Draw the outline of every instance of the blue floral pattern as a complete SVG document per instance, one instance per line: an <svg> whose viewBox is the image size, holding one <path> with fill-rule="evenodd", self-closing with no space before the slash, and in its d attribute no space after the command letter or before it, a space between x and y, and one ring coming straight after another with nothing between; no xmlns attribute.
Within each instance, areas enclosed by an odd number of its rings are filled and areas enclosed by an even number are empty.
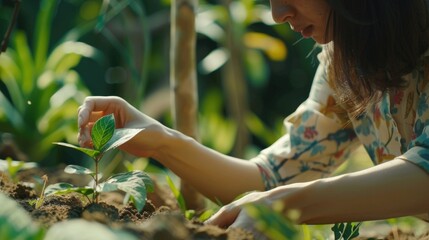
<svg viewBox="0 0 429 240"><path fill-rule="evenodd" d="M429 173L429 83L429 50L423 57L416 69L402 78L407 82L407 87L403 89L397 89L384 93L380 102L368 107L367 111L357 119L350 118L346 109L338 110L338 106L331 83L332 76L329 66L323 52L319 55L320 64L315 76L310 94L307 100L297 108L295 112L285 119L286 134L269 147L263 150L256 158L252 159L258 166L263 177L266 189L294 182L308 181L329 176L333 170L348 158L349 154L359 146L364 146L374 164L377 164L397 158L413 162Z"/></svg>

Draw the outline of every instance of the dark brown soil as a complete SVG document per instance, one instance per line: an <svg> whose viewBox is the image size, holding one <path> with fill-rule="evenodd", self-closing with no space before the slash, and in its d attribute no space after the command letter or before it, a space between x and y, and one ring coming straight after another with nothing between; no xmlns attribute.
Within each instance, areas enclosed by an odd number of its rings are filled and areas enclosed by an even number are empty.
<svg viewBox="0 0 429 240"><path fill-rule="evenodd" d="M178 209L174 199L166 190L156 186L155 193L149 194L147 202L143 210L139 213L133 204L122 205L123 194L118 192L106 193L101 194L99 203L91 203L84 197L78 194L56 195L46 197L40 207L36 209L34 204L30 204L36 200L39 194L32 188L24 185L22 182L14 183L0 173L0 191L18 201L30 214L35 221L47 228L58 222L79 218L104 224L112 228L125 230L141 239L216 239L247 240L254 239L252 234L240 229L227 230L212 226L205 225L195 220L191 221L186 219ZM77 185L76 181L82 181L82 179L75 179L61 173L61 170L52 175L57 177L54 180L50 175L49 184L57 182L68 182ZM36 173L32 172L26 172L23 178L31 182L30 175ZM45 174L38 172L38 176ZM61 179L63 175L65 179Z"/></svg>

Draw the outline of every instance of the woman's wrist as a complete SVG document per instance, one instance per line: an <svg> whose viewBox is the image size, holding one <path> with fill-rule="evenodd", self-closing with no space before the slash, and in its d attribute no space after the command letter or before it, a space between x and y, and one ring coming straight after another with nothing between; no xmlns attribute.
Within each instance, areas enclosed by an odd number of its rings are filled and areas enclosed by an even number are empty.
<svg viewBox="0 0 429 240"><path fill-rule="evenodd" d="M285 216L298 223L302 223L308 216L304 215L308 213L305 209L311 208L311 206L314 202L315 191L317 191L317 181L310 181L312 182L295 183L287 185L277 187L267 191L267 198L269 203L273 206L274 210L280 211Z"/></svg>
<svg viewBox="0 0 429 240"><path fill-rule="evenodd" d="M196 141L188 136L176 130L169 128L165 128L161 130L162 133L157 137L159 142L157 149L153 152L153 157L163 163L167 159L175 158L177 154L181 149L185 148L186 143L190 141Z"/></svg>

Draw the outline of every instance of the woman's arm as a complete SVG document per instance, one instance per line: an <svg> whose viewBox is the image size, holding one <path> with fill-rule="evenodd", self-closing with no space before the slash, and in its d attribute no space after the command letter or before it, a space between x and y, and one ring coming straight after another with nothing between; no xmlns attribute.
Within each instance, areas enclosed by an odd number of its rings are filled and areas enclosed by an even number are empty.
<svg viewBox="0 0 429 240"><path fill-rule="evenodd" d="M255 190L262 191L264 188L260 173L256 164L249 161L232 157L222 154L204 146L193 139L175 130L167 129L167 136L164 136L163 145L158 151L153 152L152 157L157 160L176 174L182 179L194 186L198 191L214 201L219 201L223 203L228 203L232 201L239 195L246 192ZM144 146L146 137L144 131L132 141L132 148L140 149Z"/></svg>
<svg viewBox="0 0 429 240"><path fill-rule="evenodd" d="M277 201L283 201L285 217L290 210L298 210L301 216L297 219L297 223L316 224L325 224L341 222L364 221L429 213L429 174L413 163L399 159L394 160L354 173L303 183L292 184L278 187L266 192L252 193L232 203L221 208L207 223L225 227L232 225L245 204L258 203L270 205ZM234 226L247 228L250 226L240 226L234 223Z"/></svg>
<svg viewBox="0 0 429 240"><path fill-rule="evenodd" d="M144 129L137 135L119 148L136 156L149 157L156 159L207 197L215 201L226 203L230 202L239 195L248 191L263 190L262 180L256 164L252 162L227 156L214 151L202 145L191 138L175 130L169 128L139 111L121 98L115 97L88 97L79 109L79 145L91 148L92 144L90 134L91 129L96 120L107 114L114 114L117 128L133 128Z"/></svg>
<svg viewBox="0 0 429 240"><path fill-rule="evenodd" d="M288 202L288 198L285 199L285 206L295 205L301 210L302 214L300 218L300 222L307 223L327 223L374 220L429 213L429 174L413 163L399 159L395 159L388 162L357 172L315 181L311 183L302 191L305 197L299 201L292 203ZM274 194L278 190L273 190Z"/></svg>

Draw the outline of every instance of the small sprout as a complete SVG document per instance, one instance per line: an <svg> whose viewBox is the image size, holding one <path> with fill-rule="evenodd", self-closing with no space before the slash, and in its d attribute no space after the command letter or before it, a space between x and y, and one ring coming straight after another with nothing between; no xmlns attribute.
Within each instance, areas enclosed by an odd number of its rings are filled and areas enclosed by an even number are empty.
<svg viewBox="0 0 429 240"><path fill-rule="evenodd" d="M149 176L142 171L133 171L115 174L104 181L100 183L99 163L106 152L116 148L128 141L139 133L142 129L115 129L115 120L112 113L103 117L96 121L91 132L91 136L93 143L93 148L85 148L66 143L55 143L55 144L75 149L84 153L94 159L95 167L94 171L90 169L77 165L69 165L63 170L67 173L72 174L87 175L91 176L94 181L94 185L89 187L77 187L67 183L59 183L48 186L45 191L45 195L56 194L64 194L72 192L76 192L87 196L92 195L92 202L98 203L98 196L100 192L106 192L120 190L128 194L139 212L142 210L146 202L147 192L152 192L154 187L153 183Z"/></svg>
<svg viewBox="0 0 429 240"><path fill-rule="evenodd" d="M35 204L35 209L36 209L40 208L43 203L45 195L44 194L44 193L48 179L47 175L44 175L41 177L44 183L42 188L40 196L37 200Z"/></svg>

